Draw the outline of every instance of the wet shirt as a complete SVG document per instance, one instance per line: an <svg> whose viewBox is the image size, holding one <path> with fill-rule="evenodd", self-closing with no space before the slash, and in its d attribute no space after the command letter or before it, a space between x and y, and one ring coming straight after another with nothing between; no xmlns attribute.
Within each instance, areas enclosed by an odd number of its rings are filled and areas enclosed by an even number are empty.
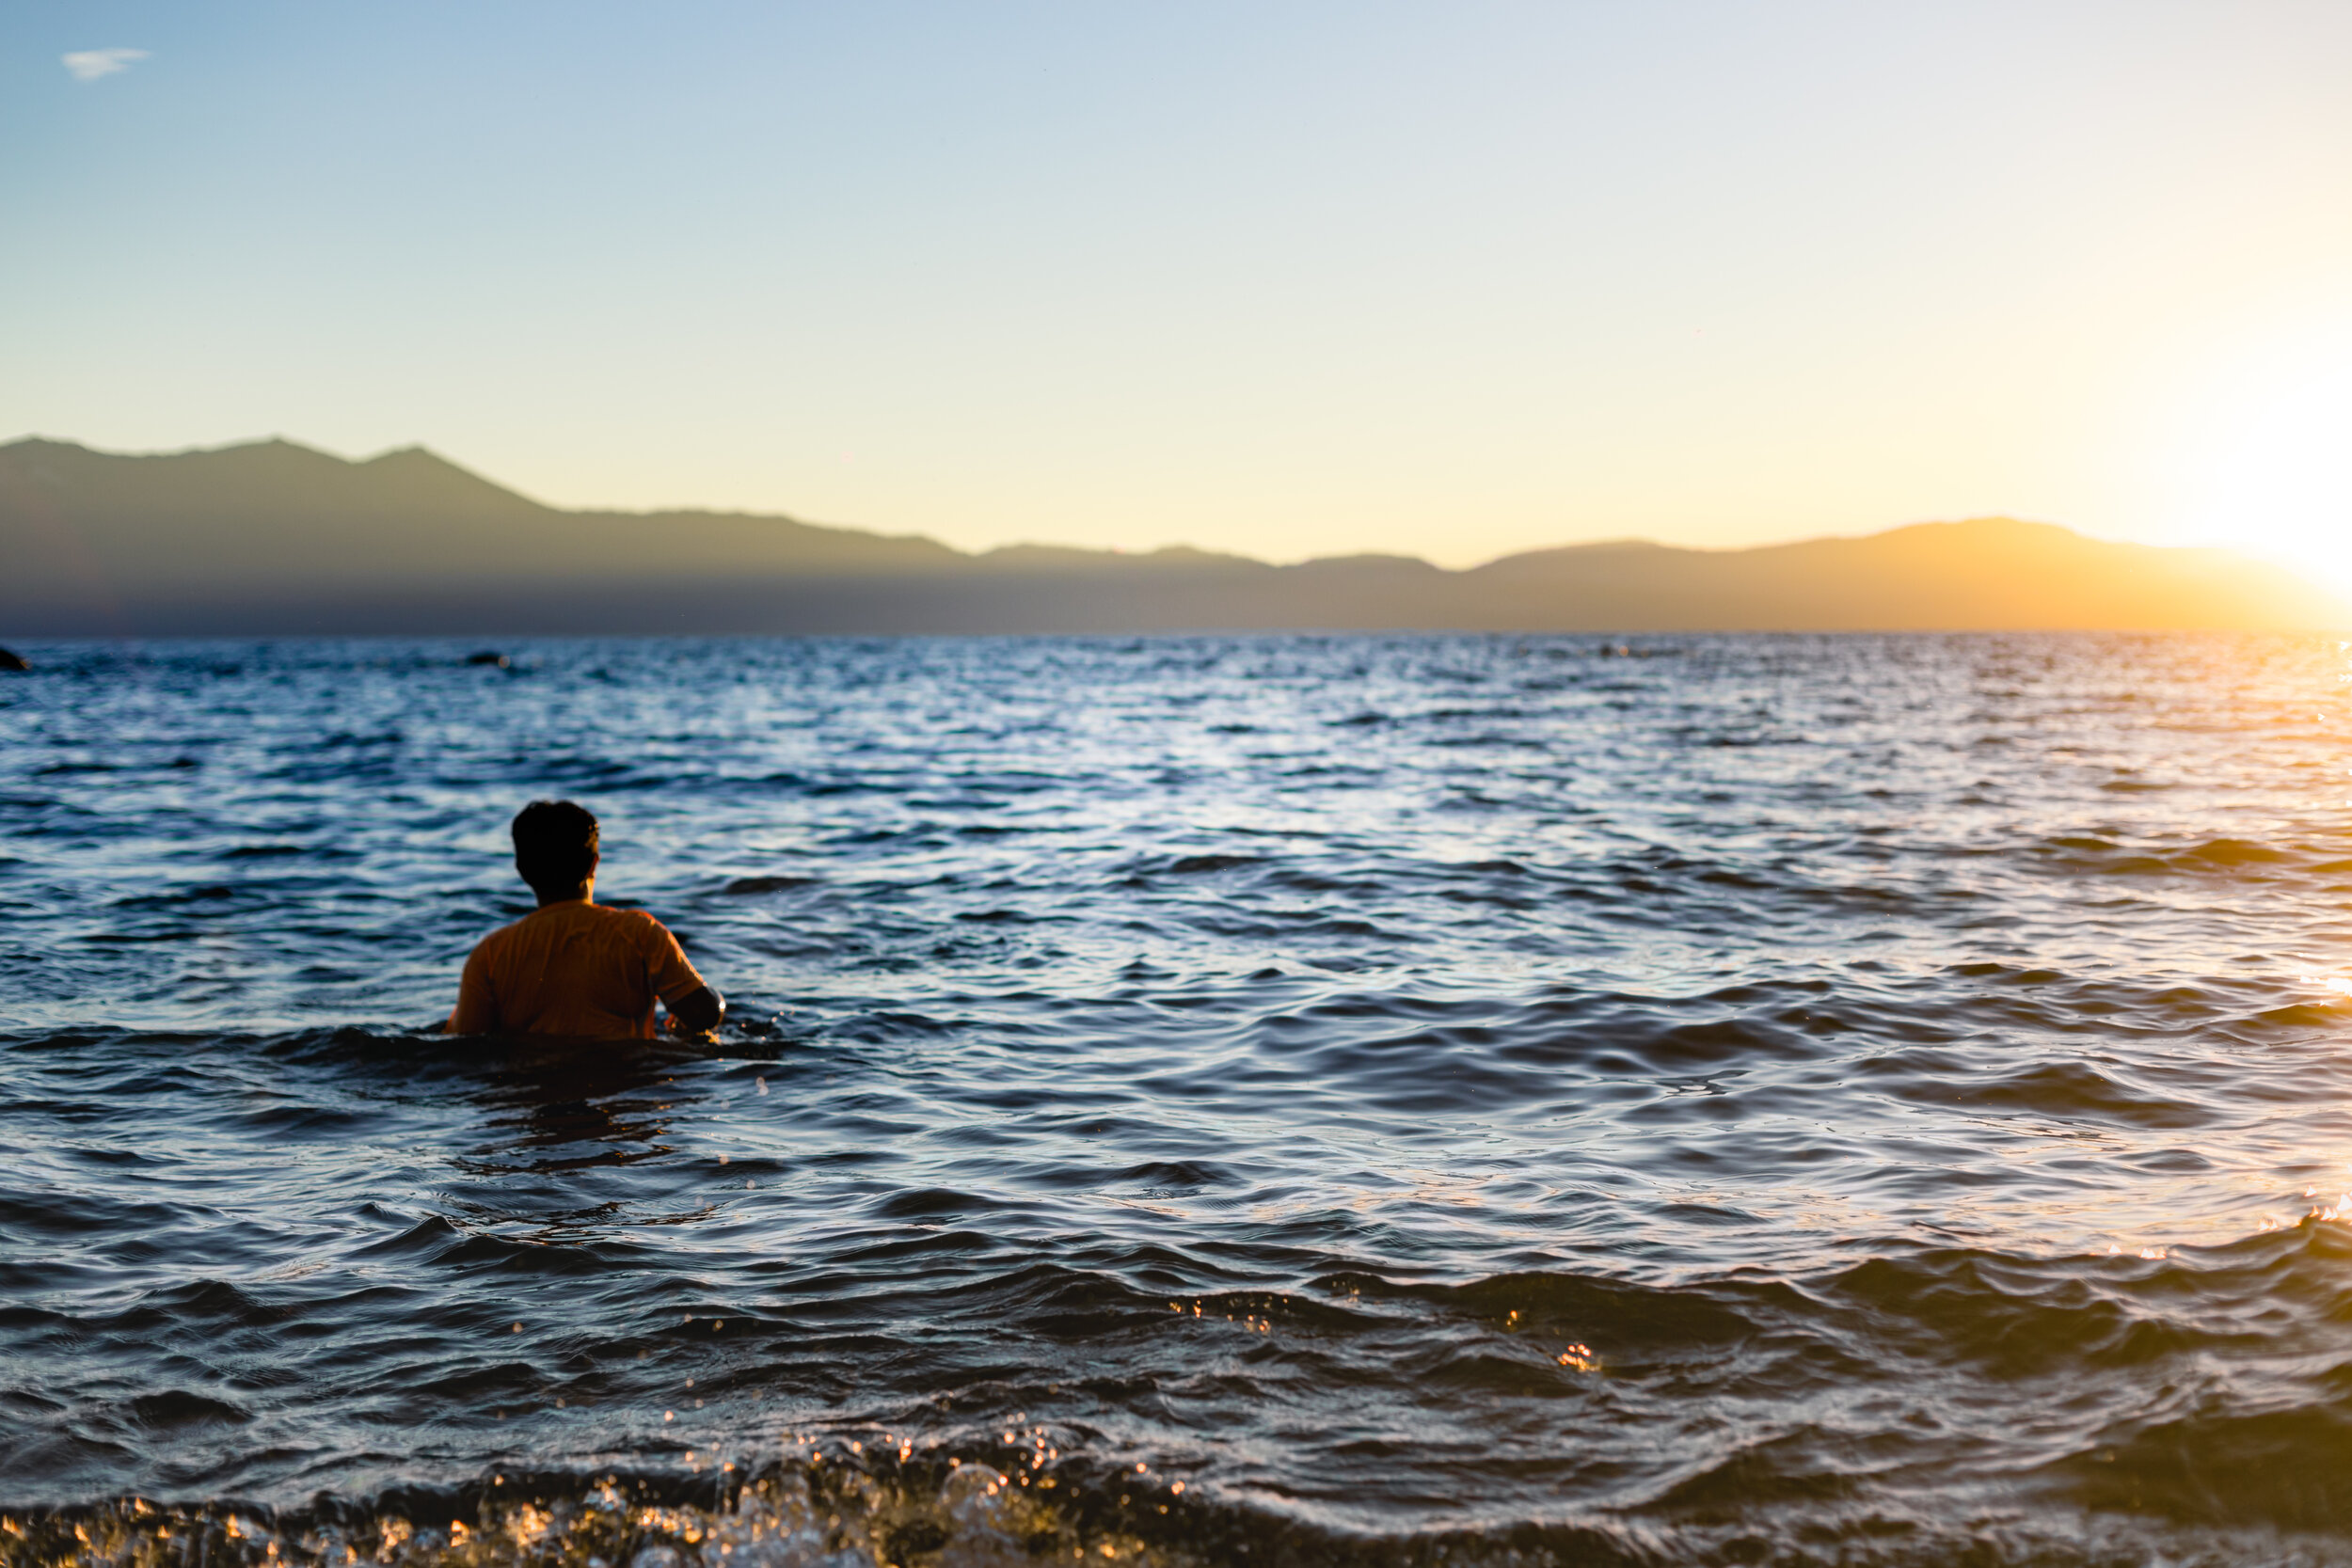
<svg viewBox="0 0 2352 1568"><path fill-rule="evenodd" d="M547 906L482 940L465 964L457 1006L446 1027L453 1033L523 1033L611 1037L654 1037L655 1000L675 1003L705 984L670 931L647 913L575 900Z"/></svg>

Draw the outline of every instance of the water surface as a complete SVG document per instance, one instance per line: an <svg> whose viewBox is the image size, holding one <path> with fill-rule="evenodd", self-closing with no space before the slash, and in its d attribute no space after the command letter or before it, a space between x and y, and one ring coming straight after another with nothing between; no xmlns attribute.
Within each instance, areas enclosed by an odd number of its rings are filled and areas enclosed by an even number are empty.
<svg viewBox="0 0 2352 1568"><path fill-rule="evenodd" d="M544 641L471 666L467 644L375 641L35 645L36 673L0 683L0 1463L1 1548L27 1560L722 1563L1656 1561L2332 1560L2352 1553L2352 1234L2332 1214L2352 1177L2344 976L2352 964L2344 663L2332 643L2208 637L1339 638L903 641ZM715 1046L575 1046L434 1038L470 942L529 906L506 862L505 820L531 797L577 797L605 822L603 896L660 914L736 1008Z"/></svg>

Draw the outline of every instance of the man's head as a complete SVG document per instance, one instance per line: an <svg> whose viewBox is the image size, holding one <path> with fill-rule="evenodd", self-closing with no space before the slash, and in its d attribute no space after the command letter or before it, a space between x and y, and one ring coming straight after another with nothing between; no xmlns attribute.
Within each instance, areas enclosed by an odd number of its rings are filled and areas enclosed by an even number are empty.
<svg viewBox="0 0 2352 1568"><path fill-rule="evenodd" d="M520 811L512 823L516 868L523 879L544 899L576 896L596 871L599 858L599 829L595 816L573 801L534 800Z"/></svg>

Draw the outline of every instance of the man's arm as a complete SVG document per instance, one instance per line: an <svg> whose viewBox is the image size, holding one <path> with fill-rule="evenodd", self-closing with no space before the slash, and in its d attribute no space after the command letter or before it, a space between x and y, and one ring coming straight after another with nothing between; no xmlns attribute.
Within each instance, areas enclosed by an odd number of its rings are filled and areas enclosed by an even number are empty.
<svg viewBox="0 0 2352 1568"><path fill-rule="evenodd" d="M705 1035L715 1029L724 1016L725 1006L723 998L712 988L706 983L675 1001L665 1002L669 1016L668 1027L672 1033L688 1036Z"/></svg>
<svg viewBox="0 0 2352 1568"><path fill-rule="evenodd" d="M683 1036L702 1036L714 1029L724 1016L724 1003L686 957L674 933L650 915L644 915L643 929L649 940L646 950L648 976L655 993L669 1011L668 1032Z"/></svg>
<svg viewBox="0 0 2352 1568"><path fill-rule="evenodd" d="M469 958L462 972L459 999L454 1009L441 1028L442 1033L464 1035L496 1033L500 1027L496 1000L479 945Z"/></svg>

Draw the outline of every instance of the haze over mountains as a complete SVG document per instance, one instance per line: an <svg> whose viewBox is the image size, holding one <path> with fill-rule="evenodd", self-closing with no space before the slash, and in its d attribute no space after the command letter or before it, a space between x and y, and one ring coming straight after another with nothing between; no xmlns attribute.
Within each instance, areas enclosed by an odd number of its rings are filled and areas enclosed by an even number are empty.
<svg viewBox="0 0 2352 1568"><path fill-rule="evenodd" d="M1181 548L1138 555L1033 546L968 554L918 535L884 535L747 514L568 512L541 505L415 447L354 463L281 439L163 455L105 454L68 442L29 437L0 447L0 631L9 635L150 634L716 632L834 634L1121 632L1199 629L1456 629L1515 631L2116 629L2307 629L2352 625L2352 610L2282 569L2224 552L2099 543L2050 525L1990 518L1734 551L1703 551L1630 541L1532 551L1456 572L1401 556L1348 556L1285 566Z"/></svg>

